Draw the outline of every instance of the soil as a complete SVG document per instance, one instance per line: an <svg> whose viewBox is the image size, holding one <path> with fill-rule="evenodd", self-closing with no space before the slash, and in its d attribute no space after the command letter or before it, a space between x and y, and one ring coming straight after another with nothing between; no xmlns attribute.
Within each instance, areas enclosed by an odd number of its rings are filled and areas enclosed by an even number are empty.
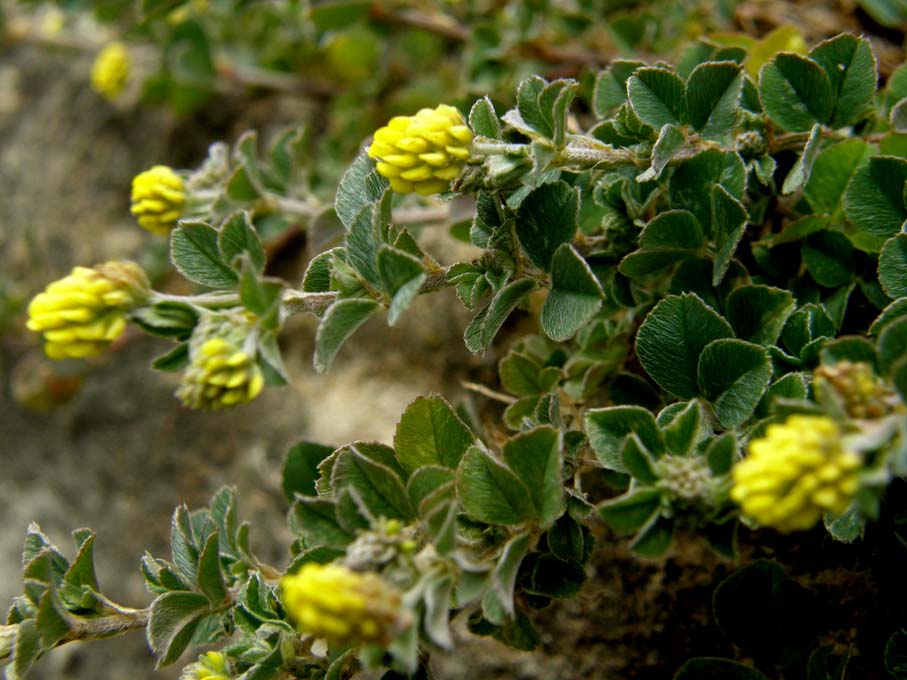
<svg viewBox="0 0 907 680"><path fill-rule="evenodd" d="M463 390L462 379L493 380L496 355L474 358L464 349L461 334L468 318L449 291L419 300L397 328L388 328L382 318L369 323L346 345L328 375L317 375L311 367L313 321L295 321L285 335L292 386L267 392L251 405L229 413L187 413L173 398L174 376L153 373L147 366L168 344L135 334L94 365L69 403L49 412L31 412L13 399L12 392L46 369L19 320L0 339L0 461L4 467L0 480L0 604L20 593L19 556L26 527L33 521L71 554L68 532L85 525L97 530L96 563L106 594L127 605L144 606L150 601L137 565L144 550L166 557L170 516L176 504L201 505L224 483L238 487L241 517L254 523L253 544L265 560L284 563L290 538L284 519L287 507L280 490L280 462L287 447L302 438L336 445L359 439L390 443L398 416L413 398L436 390L452 400L467 399L480 413L491 405ZM3 53L0 70L0 283L26 299L76 264L145 256L152 239L133 225L126 204L131 177L157 161L190 168L200 161L209 142L235 138L246 128L273 129L294 120L299 104L279 101L253 105L241 100L222 102L186 121L163 112L103 103L85 84L89 60L20 45ZM623 541L598 527L598 553L589 568L590 579L576 600L559 602L533 616L542 638L538 650L527 654L466 632L464 615L457 618L457 651L436 656L432 665L438 680L466 678L653 680L668 678L687 657L699 655L746 658L717 627L711 613L711 591L737 565L717 559L698 539L681 539L668 557L655 563L632 557ZM855 623L877 607L862 607L894 567L846 572L839 565L858 558L840 553L818 534L802 542L769 540L745 551L745 558L776 557L789 568L794 579L831 603L837 617L824 635L840 651L848 646ZM152 671L153 661L140 634L59 649L41 661L31 676L37 680L176 678L179 670ZM843 17L831 3L805 2L797 6L815 38L857 25L852 13ZM740 20L764 33L792 10L787 3L757 3ZM900 61L902 53L885 38L879 38L883 72Z"/></svg>

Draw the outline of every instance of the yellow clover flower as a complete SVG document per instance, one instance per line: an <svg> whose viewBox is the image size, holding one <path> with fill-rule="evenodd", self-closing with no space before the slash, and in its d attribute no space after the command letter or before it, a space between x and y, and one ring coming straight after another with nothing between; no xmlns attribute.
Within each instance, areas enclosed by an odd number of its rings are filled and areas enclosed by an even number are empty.
<svg viewBox="0 0 907 680"><path fill-rule="evenodd" d="M186 667L181 674L180 680L229 680L233 677L230 668L229 661L223 652L215 651L210 651L199 656L198 661Z"/></svg>
<svg viewBox="0 0 907 680"><path fill-rule="evenodd" d="M443 192L449 188L450 181L458 177L470 153L472 134L463 117L456 108L443 104L433 109L423 109L413 116L400 116L392 118L386 125L375 132L373 141L368 150L369 157L377 160L377 171L389 180L392 190L401 193L417 193L424 195Z"/></svg>
<svg viewBox="0 0 907 680"><path fill-rule="evenodd" d="M858 472L862 462L858 454L843 447L841 430L835 422L826 416L793 415L782 424L768 426L765 436L750 442L748 456L734 467L731 496L741 507L743 514L763 525L785 532L809 529L819 521L824 513L840 514L848 508L859 488Z"/></svg>
<svg viewBox="0 0 907 680"><path fill-rule="evenodd" d="M252 401L260 394L264 386L263 373L254 358L231 340L223 337L212 337L201 342L197 349L190 347L191 362L175 395L190 409L205 409L214 410L232 407Z"/></svg>
<svg viewBox="0 0 907 680"><path fill-rule="evenodd" d="M98 54L91 69L91 82L94 90L109 100L115 100L124 90L132 68L132 59L125 45L118 41L107 44Z"/></svg>
<svg viewBox="0 0 907 680"><path fill-rule="evenodd" d="M135 215L140 226L154 233L163 235L167 234L176 226L177 220L181 217L186 201L186 192L184 180L170 167L158 165L135 176L132 182L131 199L131 213Z"/></svg>
<svg viewBox="0 0 907 680"><path fill-rule="evenodd" d="M408 619L401 607L401 593L375 573L359 573L337 563L325 564L307 563L295 574L285 576L281 583L283 600L287 613L301 631L337 644L355 643L373 643L386 645L409 624Z"/></svg>
<svg viewBox="0 0 907 680"><path fill-rule="evenodd" d="M100 355L125 329L127 312L145 299L150 291L145 272L134 262L109 262L92 268L75 267L68 276L52 283L29 303L27 326L30 330L43 333L45 340L45 352L50 359L82 358Z"/></svg>

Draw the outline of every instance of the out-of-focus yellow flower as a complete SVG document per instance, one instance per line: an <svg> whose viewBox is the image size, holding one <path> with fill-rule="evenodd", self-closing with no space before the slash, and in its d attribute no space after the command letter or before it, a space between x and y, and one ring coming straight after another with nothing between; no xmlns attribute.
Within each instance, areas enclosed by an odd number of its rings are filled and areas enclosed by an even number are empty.
<svg viewBox="0 0 907 680"><path fill-rule="evenodd" d="M184 179L168 166L158 165L135 176L132 182L131 201L131 213L135 215L140 226L154 233L163 235L167 234L176 226L177 220L181 217L186 201L186 193Z"/></svg>
<svg viewBox="0 0 907 680"><path fill-rule="evenodd" d="M743 514L763 525L787 532L809 529L819 521L824 513L840 514L850 505L859 488L858 473L862 463L860 455L844 448L841 430L835 422L824 416L793 415L783 424L773 424L768 427L765 436L750 442L748 456L733 468L733 485L731 496L741 507Z"/></svg>
<svg viewBox="0 0 907 680"><path fill-rule="evenodd" d="M99 52L93 64L91 72L91 82L94 90L109 100L115 100L124 90L130 74L132 65L132 59L125 45L117 41L108 44Z"/></svg>
<svg viewBox="0 0 907 680"><path fill-rule="evenodd" d="M149 284L144 271L136 263L116 261L98 265L93 268L75 267L68 276L52 283L29 303L27 326L30 330L43 333L45 340L45 352L50 359L82 358L99 355L125 330L127 312L145 299L149 292Z"/></svg>
<svg viewBox="0 0 907 680"><path fill-rule="evenodd" d="M229 680L233 677L230 668L228 659L223 652L215 651L210 651L199 656L198 661L184 668L183 672L181 673L180 680Z"/></svg>
<svg viewBox="0 0 907 680"><path fill-rule="evenodd" d="M434 109L423 109L413 116L400 116L392 118L386 125L375 132L373 141L368 150L369 157L376 159L378 172L388 179L393 190L402 193L417 193L424 195L443 192L449 188L450 182L458 176L470 154L472 134L463 117L456 108L443 104Z"/></svg>
<svg viewBox="0 0 907 680"><path fill-rule="evenodd" d="M402 609L400 592L375 573L358 573L336 563L324 564L306 563L296 574L284 576L281 585L284 605L289 616L301 631L337 644L354 643L373 643L386 645L409 625L409 618Z"/></svg>
<svg viewBox="0 0 907 680"><path fill-rule="evenodd" d="M262 392L264 379L260 368L251 355L229 339L222 337L213 337L205 340L196 349L190 348L191 363L185 372L176 395L186 407L193 409L207 409L214 410L232 407L252 401Z"/></svg>

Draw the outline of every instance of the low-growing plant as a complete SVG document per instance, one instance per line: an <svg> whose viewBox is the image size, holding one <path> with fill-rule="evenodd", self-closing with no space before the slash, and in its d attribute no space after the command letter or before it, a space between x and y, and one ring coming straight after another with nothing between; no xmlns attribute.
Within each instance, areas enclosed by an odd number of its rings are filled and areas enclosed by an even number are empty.
<svg viewBox="0 0 907 680"><path fill-rule="evenodd" d="M173 266L200 291L181 296L153 290L136 264L115 262L80 268L33 298L28 327L43 334L50 357L85 357L103 352L129 322L175 343L153 367L182 374L177 396L188 408L230 408L288 381L277 339L288 318L302 313L318 316L313 365L326 372L346 339L373 315L395 325L416 297L450 287L473 316L463 333L469 351L487 353L519 308L538 321L538 334L512 335L497 368L507 407L494 427L434 395L418 398L402 413L392 445L359 441L336 449L304 441L289 450L282 474L294 539L288 564L273 568L255 556L232 489L218 490L207 508L175 510L169 559L145 554L140 564L153 600L147 609L129 609L105 597L92 569L93 533L79 529L72 560L33 525L27 535L23 563L24 590L0 630L0 656L8 658L7 678L19 678L56 645L143 629L160 665L175 663L188 648L217 644L185 668L183 678L346 678L365 668L386 668L386 677L430 677L430 653L453 648L452 616L467 616L470 630L527 651L540 642L531 613L581 592L605 524L632 537L629 546L642 560L662 557L680 534L697 536L723 558L747 563L714 591L714 614L720 627L750 661L694 657L676 671L675 679L843 678L854 657L875 677L905 678L904 602L893 600L880 647L857 634L836 648L807 625L810 596L777 562L754 559L738 545L740 525L788 533L824 526L831 538L869 553L901 538L905 506L896 493L907 470L907 202L907 70L900 68L879 90L876 58L867 39L845 33L801 52L764 53L706 40L692 42L673 65L617 59L596 75L592 92L577 104L578 82L528 77L517 88L514 107L501 115L486 96L461 110L449 103L392 118L372 136L340 181L332 206L310 190L296 132L279 136L264 154L247 134L232 149L216 144L199 170L182 173L158 166L135 178L132 209L142 227L168 235ZM275 222L336 223L343 242L313 257L299 285L265 275L265 240ZM472 219L452 225L451 234L475 247L475 257L445 266L411 227L428 213L442 215L457 195L475 199ZM754 544L771 534L747 532ZM411 194L441 196L429 204Z"/></svg>

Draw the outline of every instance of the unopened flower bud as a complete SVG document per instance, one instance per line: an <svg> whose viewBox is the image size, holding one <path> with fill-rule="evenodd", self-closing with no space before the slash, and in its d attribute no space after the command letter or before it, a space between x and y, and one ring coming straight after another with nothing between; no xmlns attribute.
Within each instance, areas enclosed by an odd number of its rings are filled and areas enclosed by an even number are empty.
<svg viewBox="0 0 907 680"><path fill-rule="evenodd" d="M130 74L132 65L132 59L125 45L120 42L112 42L105 46L96 57L91 70L91 81L93 89L104 97L110 100L116 99L124 90Z"/></svg>
<svg viewBox="0 0 907 680"><path fill-rule="evenodd" d="M52 283L29 303L27 326L30 330L43 333L45 340L45 352L50 359L82 358L99 355L126 329L126 312L142 303L149 293L149 285L144 271L136 263L113 261L92 268L75 267L69 276Z"/></svg>
<svg viewBox="0 0 907 680"><path fill-rule="evenodd" d="M198 661L184 668L183 672L181 673L180 680L229 680L233 677L228 658L223 652L215 651L210 651L199 656Z"/></svg>
<svg viewBox="0 0 907 680"><path fill-rule="evenodd" d="M890 399L893 395L886 387L884 381L875 374L871 366L864 362L853 362L845 360L831 365L823 365L816 368L814 373L815 379L814 387L819 398L831 398L840 404L850 417L858 419L868 419L879 418L887 414L891 409Z"/></svg>
<svg viewBox="0 0 907 680"><path fill-rule="evenodd" d="M373 141L368 150L369 157L376 159L378 172L389 180L392 189L400 193L416 193L427 195L443 192L449 188L451 180L457 178L470 154L472 134L463 117L456 108L443 104L434 109L423 109L413 116L400 116L392 118L387 125L375 132Z"/></svg>
<svg viewBox="0 0 907 680"><path fill-rule="evenodd" d="M339 645L350 643L367 643L387 645L410 624L409 618L402 608L400 592L375 573L358 573L338 564L324 564L306 563L296 574L284 576L281 585L284 605L289 616L301 631Z"/></svg>
<svg viewBox="0 0 907 680"><path fill-rule="evenodd" d="M741 507L743 514L766 526L785 532L809 529L819 521L824 513L840 514L849 507L860 487L858 474L862 463L860 455L843 447L841 430L836 423L826 416L793 415L783 424L773 424L768 427L765 436L750 442L748 456L733 468L733 485L731 496Z"/></svg>
<svg viewBox="0 0 907 680"><path fill-rule="evenodd" d="M168 166L158 165L135 176L132 182L131 201L131 213L135 215L140 226L154 233L164 235L169 233L176 225L177 221L182 215L186 201L185 184L181 176Z"/></svg>
<svg viewBox="0 0 907 680"><path fill-rule="evenodd" d="M186 370L176 395L187 408L213 410L228 408L247 403L255 399L263 389L264 383L263 374L254 357L228 337L213 337L202 341L195 347L190 344L190 365Z"/></svg>

